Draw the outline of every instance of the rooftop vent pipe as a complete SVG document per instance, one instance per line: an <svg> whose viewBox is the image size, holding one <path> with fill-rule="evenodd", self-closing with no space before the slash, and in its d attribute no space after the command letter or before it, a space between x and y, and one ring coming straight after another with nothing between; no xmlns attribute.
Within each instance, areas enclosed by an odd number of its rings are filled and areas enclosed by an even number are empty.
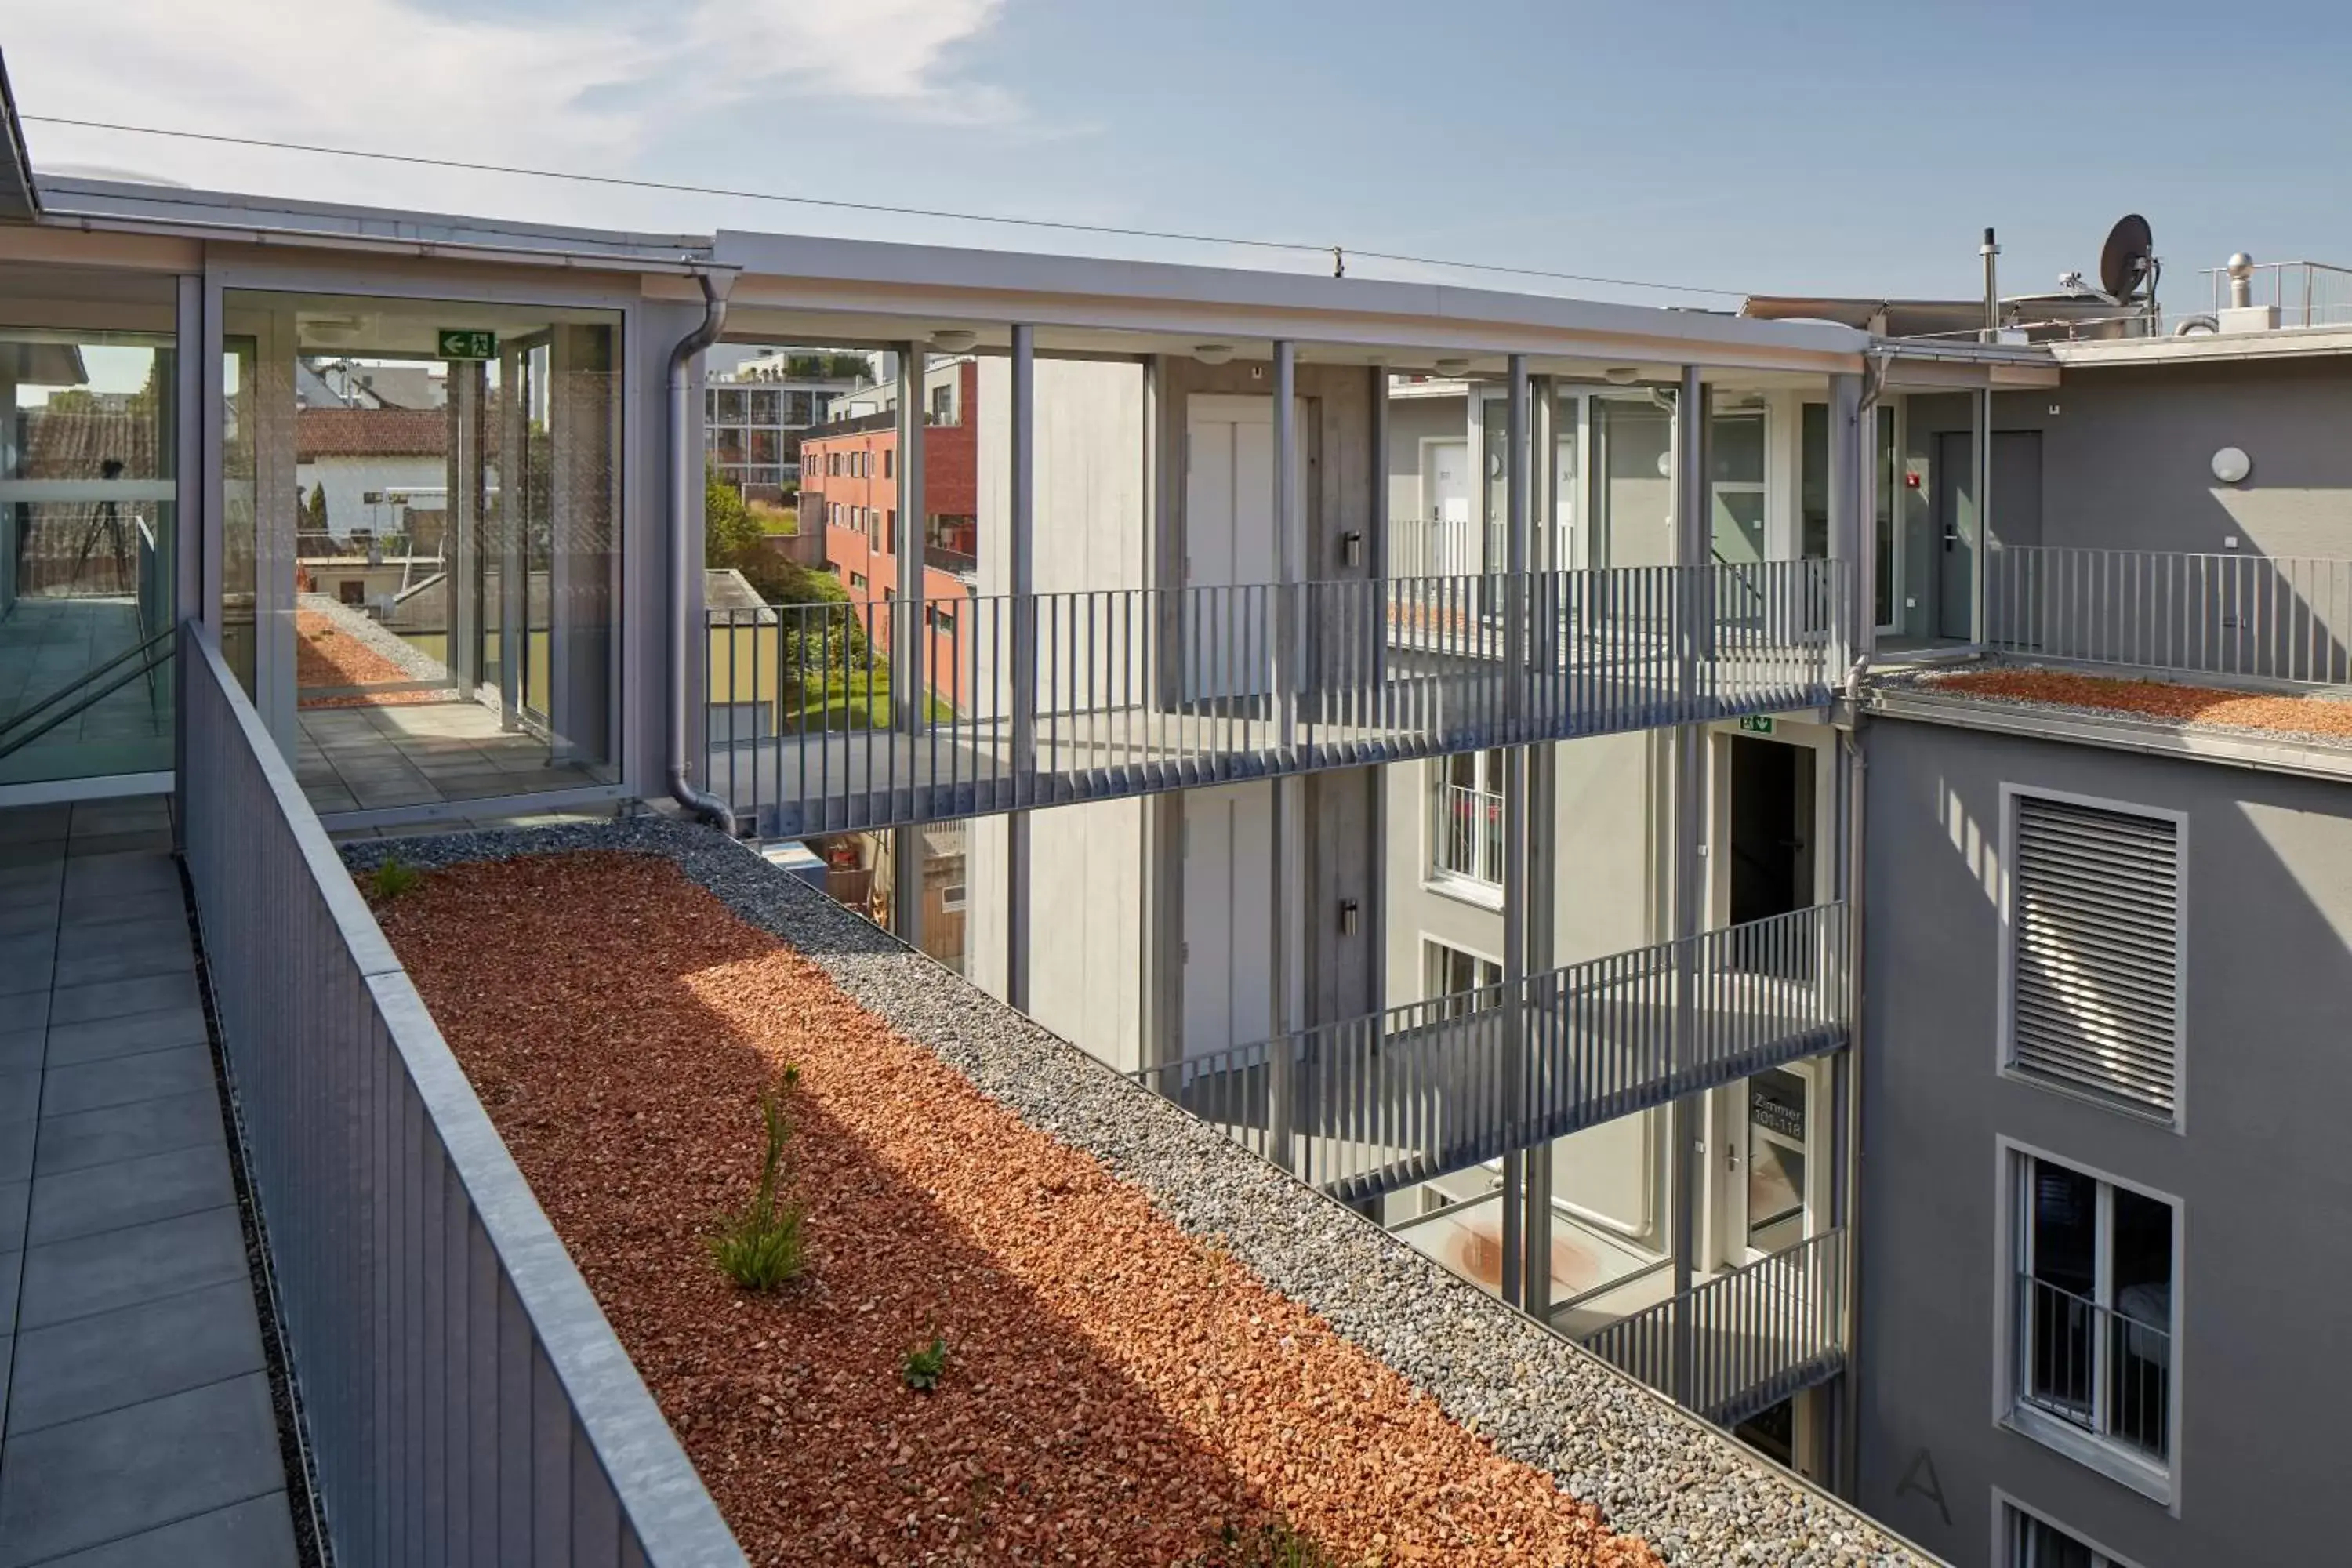
<svg viewBox="0 0 2352 1568"><path fill-rule="evenodd" d="M674 800L703 820L733 834L734 814L727 800L690 784L688 754L690 629L688 623L691 574L701 569L702 542L692 522L700 516L703 457L694 444L693 410L697 392L690 374L695 360L720 334L726 313L726 290L732 279L697 274L705 300L705 320L677 342L669 357L668 370L671 566L670 577L668 790Z"/></svg>

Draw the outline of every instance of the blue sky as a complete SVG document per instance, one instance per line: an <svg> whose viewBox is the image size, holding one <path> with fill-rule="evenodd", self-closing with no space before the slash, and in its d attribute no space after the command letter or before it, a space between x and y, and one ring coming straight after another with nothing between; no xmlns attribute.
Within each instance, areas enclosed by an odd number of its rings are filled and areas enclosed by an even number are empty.
<svg viewBox="0 0 2352 1568"><path fill-rule="evenodd" d="M2065 268L2093 269L2106 225L2126 209L2150 217L2180 306L2230 251L2352 262L2352 210L2340 199L2352 162L2352 8L2284 0L2247 11L2168 0L2115 9L2015 4L1612 4L1496 0L1475 5L1303 0L357 0L297 10L272 0L116 0L97 9L9 0L6 59L25 110L877 202L1269 238L1741 289L1966 295L1976 290L1979 230L2000 226L2005 291L2050 287ZM215 186L680 231L737 226L1317 268L1317 258L1018 230L411 169L34 124L27 131L40 164L122 169ZM1522 286L1625 298L1624 289L1528 281ZM1359 259L1354 271L1423 277L1423 269Z"/></svg>

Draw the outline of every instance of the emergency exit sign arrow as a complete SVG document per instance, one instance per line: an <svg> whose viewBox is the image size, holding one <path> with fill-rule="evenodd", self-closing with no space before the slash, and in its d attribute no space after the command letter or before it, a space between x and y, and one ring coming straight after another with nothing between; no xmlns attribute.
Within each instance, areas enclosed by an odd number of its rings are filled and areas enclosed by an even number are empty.
<svg viewBox="0 0 2352 1568"><path fill-rule="evenodd" d="M498 354L496 333L487 331L458 329L440 329L437 333L439 356L446 360L487 360Z"/></svg>
<svg viewBox="0 0 2352 1568"><path fill-rule="evenodd" d="M1752 733L1769 735L1774 733L1774 719L1768 715L1744 715L1738 720L1738 727L1740 731Z"/></svg>

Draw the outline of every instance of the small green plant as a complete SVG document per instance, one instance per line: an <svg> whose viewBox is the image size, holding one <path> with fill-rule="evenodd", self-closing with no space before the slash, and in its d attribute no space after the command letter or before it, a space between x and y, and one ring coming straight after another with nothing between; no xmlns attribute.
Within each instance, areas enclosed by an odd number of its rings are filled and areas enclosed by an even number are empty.
<svg viewBox="0 0 2352 1568"><path fill-rule="evenodd" d="M720 1269L740 1287L755 1291L771 1292L800 1276L805 1265L803 1231L803 1211L798 1202L777 1197L790 1127L780 1093L771 1089L761 1100L766 1139L759 1181L753 1198L745 1208L726 1218L707 1242ZM797 1082L797 1068L787 1066L782 1082L786 1089Z"/></svg>
<svg viewBox="0 0 2352 1568"><path fill-rule="evenodd" d="M1220 1529L1217 1547L1194 1562L1193 1568L1340 1568L1340 1561L1294 1525L1277 1519L1262 1524L1254 1531L1244 1531L1228 1522Z"/></svg>
<svg viewBox="0 0 2352 1568"><path fill-rule="evenodd" d="M424 879L423 872L401 860L397 856L387 856L371 874L369 885L372 897L375 901L389 901L415 889Z"/></svg>
<svg viewBox="0 0 2352 1568"><path fill-rule="evenodd" d="M928 1342L912 1348L904 1352L901 1359L901 1378L908 1388L920 1392L929 1392L937 1387L944 1372L950 1352L944 1337L934 1330Z"/></svg>

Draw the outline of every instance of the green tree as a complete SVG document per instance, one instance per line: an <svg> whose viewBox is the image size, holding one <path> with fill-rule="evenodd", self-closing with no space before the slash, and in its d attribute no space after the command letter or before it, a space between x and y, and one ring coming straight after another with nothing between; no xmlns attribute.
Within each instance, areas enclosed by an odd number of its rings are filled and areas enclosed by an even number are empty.
<svg viewBox="0 0 2352 1568"><path fill-rule="evenodd" d="M715 569L751 567L761 552L763 530L746 506L739 489L706 464L706 565Z"/></svg>
<svg viewBox="0 0 2352 1568"><path fill-rule="evenodd" d="M313 532L328 531L329 522L327 503L322 481L314 484L306 506L308 527Z"/></svg>

